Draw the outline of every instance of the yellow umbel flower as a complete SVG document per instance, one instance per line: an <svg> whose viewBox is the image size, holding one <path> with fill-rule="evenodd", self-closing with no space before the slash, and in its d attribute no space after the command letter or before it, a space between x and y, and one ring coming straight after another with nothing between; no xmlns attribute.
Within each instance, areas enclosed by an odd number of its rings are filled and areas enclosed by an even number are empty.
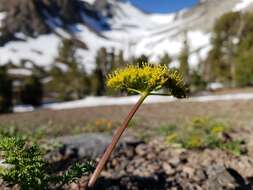
<svg viewBox="0 0 253 190"><path fill-rule="evenodd" d="M154 91L157 91L163 88L168 88L171 93L170 95L180 98L185 98L185 89L184 84L182 78L177 71L170 71L168 67L164 65L154 65L145 63L140 66L133 65L129 65L125 68L116 70L108 76L107 85L110 88L128 91L132 91L142 93L144 92L147 93Z"/></svg>
<svg viewBox="0 0 253 190"><path fill-rule="evenodd" d="M152 65L147 63L139 66L129 65L125 68L116 70L108 76L107 86L111 88L133 92L137 93L141 95L139 99L131 110L120 128L117 129L113 137L112 141L101 158L95 170L88 183L88 186L91 187L94 185L98 177L109 158L121 136L128 126L129 123L138 109L144 101L147 96L152 95L170 95L174 96L178 98L183 98L186 96L186 92L184 84L182 78L178 72L169 70L168 66L160 65ZM163 94L154 92L159 90L163 88L166 88L171 92L167 94ZM193 144L196 142L194 140Z"/></svg>

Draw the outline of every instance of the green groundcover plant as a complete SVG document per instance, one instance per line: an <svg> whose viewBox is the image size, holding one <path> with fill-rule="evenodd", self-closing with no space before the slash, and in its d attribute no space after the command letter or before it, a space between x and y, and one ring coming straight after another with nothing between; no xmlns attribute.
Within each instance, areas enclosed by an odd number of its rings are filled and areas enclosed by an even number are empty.
<svg viewBox="0 0 253 190"><path fill-rule="evenodd" d="M127 92L130 94L134 93L140 95L140 97L127 116L122 125L122 126L117 129L112 139L111 143L106 150L99 162L95 170L88 183L88 187L91 187L95 184L96 180L100 174L119 140L121 136L126 129L129 123L138 109L144 101L149 95L154 95L173 96L177 98L186 98L186 89L181 76L177 71L170 70L167 66L163 65L154 65L146 63L143 63L138 65L130 65L125 68L119 69L114 72L108 76L107 83L107 87L114 89Z"/></svg>
<svg viewBox="0 0 253 190"><path fill-rule="evenodd" d="M93 169L93 165L89 162L81 164L76 164L63 174L61 175L55 175L50 173L49 167L48 163L44 159L44 155L42 150L37 144L29 142L23 138L15 137L1 136L0 145L0 177L11 186L15 185L19 185L22 190L34 190L59 189L65 185L75 181L84 175L88 175Z"/></svg>
<svg viewBox="0 0 253 190"><path fill-rule="evenodd" d="M185 124L180 126L174 124L170 124L162 125L158 130L158 132L166 137L166 142L188 149L203 149L208 148L213 149L218 148L229 152L235 155L240 155L246 153L247 150L245 149L243 140L236 139L232 138L229 134L231 132L232 128L225 122L206 117L196 117L191 120Z"/></svg>

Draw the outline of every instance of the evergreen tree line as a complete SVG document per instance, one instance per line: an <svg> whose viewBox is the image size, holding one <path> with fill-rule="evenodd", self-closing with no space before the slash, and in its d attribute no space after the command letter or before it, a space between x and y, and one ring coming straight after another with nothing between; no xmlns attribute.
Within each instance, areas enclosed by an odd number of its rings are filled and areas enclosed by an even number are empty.
<svg viewBox="0 0 253 190"><path fill-rule="evenodd" d="M253 13L230 12L224 15L219 19L217 21L214 27L212 41L212 48L205 62L205 66L204 75L206 80L211 81L215 81L220 82L224 84L229 87L242 86L247 86L253 84L253 21Z"/></svg>
<svg viewBox="0 0 253 190"><path fill-rule="evenodd" d="M116 54L114 50L108 51L105 47L98 50L96 57L96 66L94 71L90 74L86 72L84 67L81 63L76 53L77 48L73 42L69 40L63 40L58 50L58 55L55 59L55 62L51 68L47 71L40 68L36 68L32 69L32 75L30 76L19 77L8 75L8 70L12 68L11 64L4 66L0 66L0 113L6 112L10 112L13 105L18 103L23 104L27 104L35 106L41 106L43 99L48 98L53 100L66 101L80 99L88 95L100 96L107 95L111 93L106 87L105 83L107 74L116 68L125 66L127 63L124 59L122 50ZM18 86L14 85L17 80L18 82Z"/></svg>
<svg viewBox="0 0 253 190"><path fill-rule="evenodd" d="M8 66L0 66L0 113L3 113L12 111L12 108L13 104L17 103L28 104L35 106L37 106L41 105L43 96L43 86L41 82L40 78L35 75L27 76L24 80L20 81L19 85L15 88L14 81L14 77L10 76L8 73Z"/></svg>
<svg viewBox="0 0 253 190"><path fill-rule="evenodd" d="M45 86L46 91L56 94L56 98L63 101L73 100L82 98L88 95L100 96L105 95L110 93L106 88L105 82L107 74L116 68L124 66L127 63L124 59L122 51L116 54L114 50L108 51L105 47L98 50L95 60L95 70L91 73L87 73L76 53L77 48L72 41L68 40L64 40L59 48L59 52L54 65L49 72L49 75L51 78L50 82Z"/></svg>
<svg viewBox="0 0 253 190"><path fill-rule="evenodd" d="M187 36L182 49L177 58L179 65L178 69L183 76L187 85L188 85L190 91L193 92L206 89L207 84L214 82L222 83L226 87L238 87L253 86L253 17L253 13L229 12L220 17L216 22L212 31L211 48L206 59L204 60L199 60L199 67L193 70L189 68L190 46L187 41ZM163 64L163 60L169 64L172 60L169 55L165 54L160 60L160 64Z"/></svg>

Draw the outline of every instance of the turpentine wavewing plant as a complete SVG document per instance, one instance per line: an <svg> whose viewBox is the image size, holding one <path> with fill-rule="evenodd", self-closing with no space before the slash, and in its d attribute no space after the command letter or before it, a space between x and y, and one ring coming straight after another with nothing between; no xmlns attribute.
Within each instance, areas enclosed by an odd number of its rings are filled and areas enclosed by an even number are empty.
<svg viewBox="0 0 253 190"><path fill-rule="evenodd" d="M183 98L186 96L185 91L183 80L180 74L176 71L170 71L167 66L161 65L142 64L141 66L130 65L125 68L116 70L108 76L107 85L110 88L118 90L123 90L129 92L134 92L139 94L158 95L172 95L178 98ZM158 94L152 92L154 91L158 91L165 88L169 90L171 94Z"/></svg>
<svg viewBox="0 0 253 190"><path fill-rule="evenodd" d="M119 69L115 71L108 76L107 83L107 87L117 90L125 91L129 93L136 93L140 95L140 97L138 101L131 110L124 121L121 127L117 129L112 139L111 144L107 148L105 152L99 162L94 172L89 181L88 186L92 187L96 181L96 180L110 156L121 136L127 127L129 123L132 118L147 96L152 95L158 95L173 96L177 98L186 98L186 89L182 78L180 74L176 71L170 70L167 66L163 65L156 65L145 63L138 65L129 65L125 68ZM167 89L168 93L159 93L157 92L163 89Z"/></svg>

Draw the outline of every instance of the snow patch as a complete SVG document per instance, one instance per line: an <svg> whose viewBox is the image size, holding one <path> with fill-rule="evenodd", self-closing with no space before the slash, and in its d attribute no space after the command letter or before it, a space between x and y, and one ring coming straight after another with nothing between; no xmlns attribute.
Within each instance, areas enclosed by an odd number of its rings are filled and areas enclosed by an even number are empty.
<svg viewBox="0 0 253 190"><path fill-rule="evenodd" d="M55 110L70 109L72 109L86 107L110 106L121 105L130 105L134 104L138 101L139 97L140 96L129 96L127 97L88 97L84 99L75 101L59 103L53 103L44 105L43 108ZM239 93L235 94L215 95L202 96L179 100L175 98L168 96L169 97L163 96L150 96L145 100L144 104L158 103L167 102L181 101L190 102L202 102L219 101L223 101L244 100L249 100L253 99L253 93Z"/></svg>
<svg viewBox="0 0 253 190"><path fill-rule="evenodd" d="M217 82L212 82L214 83L210 83L207 85L207 89L211 90L215 90L223 88L225 86L221 83Z"/></svg>
<svg viewBox="0 0 253 190"><path fill-rule="evenodd" d="M13 75L18 75L27 76L31 76L32 75L32 71L27 69L9 69L8 72L8 74Z"/></svg>
<svg viewBox="0 0 253 190"><path fill-rule="evenodd" d="M95 0L80 0L87 3L91 5L92 5L97 1Z"/></svg>
<svg viewBox="0 0 253 190"><path fill-rule="evenodd" d="M26 112L30 112L35 110L36 109L32 106L26 105L17 105L19 106L15 106L13 109L13 112L19 113Z"/></svg>
<svg viewBox="0 0 253 190"><path fill-rule="evenodd" d="M174 13L170 14L152 14L150 17L151 20L157 23L162 24L168 24L174 21L174 20L176 16L176 14L172 14Z"/></svg>
<svg viewBox="0 0 253 190"><path fill-rule="evenodd" d="M193 49L201 48L206 46L209 45L211 37L211 34L210 33L206 33L199 31L190 31L187 36L189 41L190 47Z"/></svg>
<svg viewBox="0 0 253 190"><path fill-rule="evenodd" d="M234 11L239 11L243 10L249 6L249 5L253 3L253 0L242 0L237 4L236 4L233 10Z"/></svg>
<svg viewBox="0 0 253 190"><path fill-rule="evenodd" d="M53 63L54 59L57 55L58 46L59 46L61 39L57 36L53 34L49 34L51 35L42 35L37 38L29 38L28 37L26 41L15 41L7 43L4 47L0 47L0 64L4 64L10 62L11 62L16 65L19 65L22 60L30 60L30 61L35 63L40 66L44 66L45 67Z"/></svg>
<svg viewBox="0 0 253 190"><path fill-rule="evenodd" d="M105 97L88 97L84 99L73 101L57 103L53 103L45 104L40 108L38 109L45 108L43 109L58 110L73 109L89 107L111 106L124 105L131 105L135 104L138 100L139 96L116 97L107 97L103 96ZM149 96L144 102L144 104L162 103L179 101L182 102L204 102L221 101L225 101L248 100L253 100L253 93L233 93L235 94L214 95L210 95L194 97L186 99L181 99L181 100L168 96L169 97L163 96ZM35 108L33 106L25 105L19 105L14 107L13 111L16 112L28 112L35 111Z"/></svg>

